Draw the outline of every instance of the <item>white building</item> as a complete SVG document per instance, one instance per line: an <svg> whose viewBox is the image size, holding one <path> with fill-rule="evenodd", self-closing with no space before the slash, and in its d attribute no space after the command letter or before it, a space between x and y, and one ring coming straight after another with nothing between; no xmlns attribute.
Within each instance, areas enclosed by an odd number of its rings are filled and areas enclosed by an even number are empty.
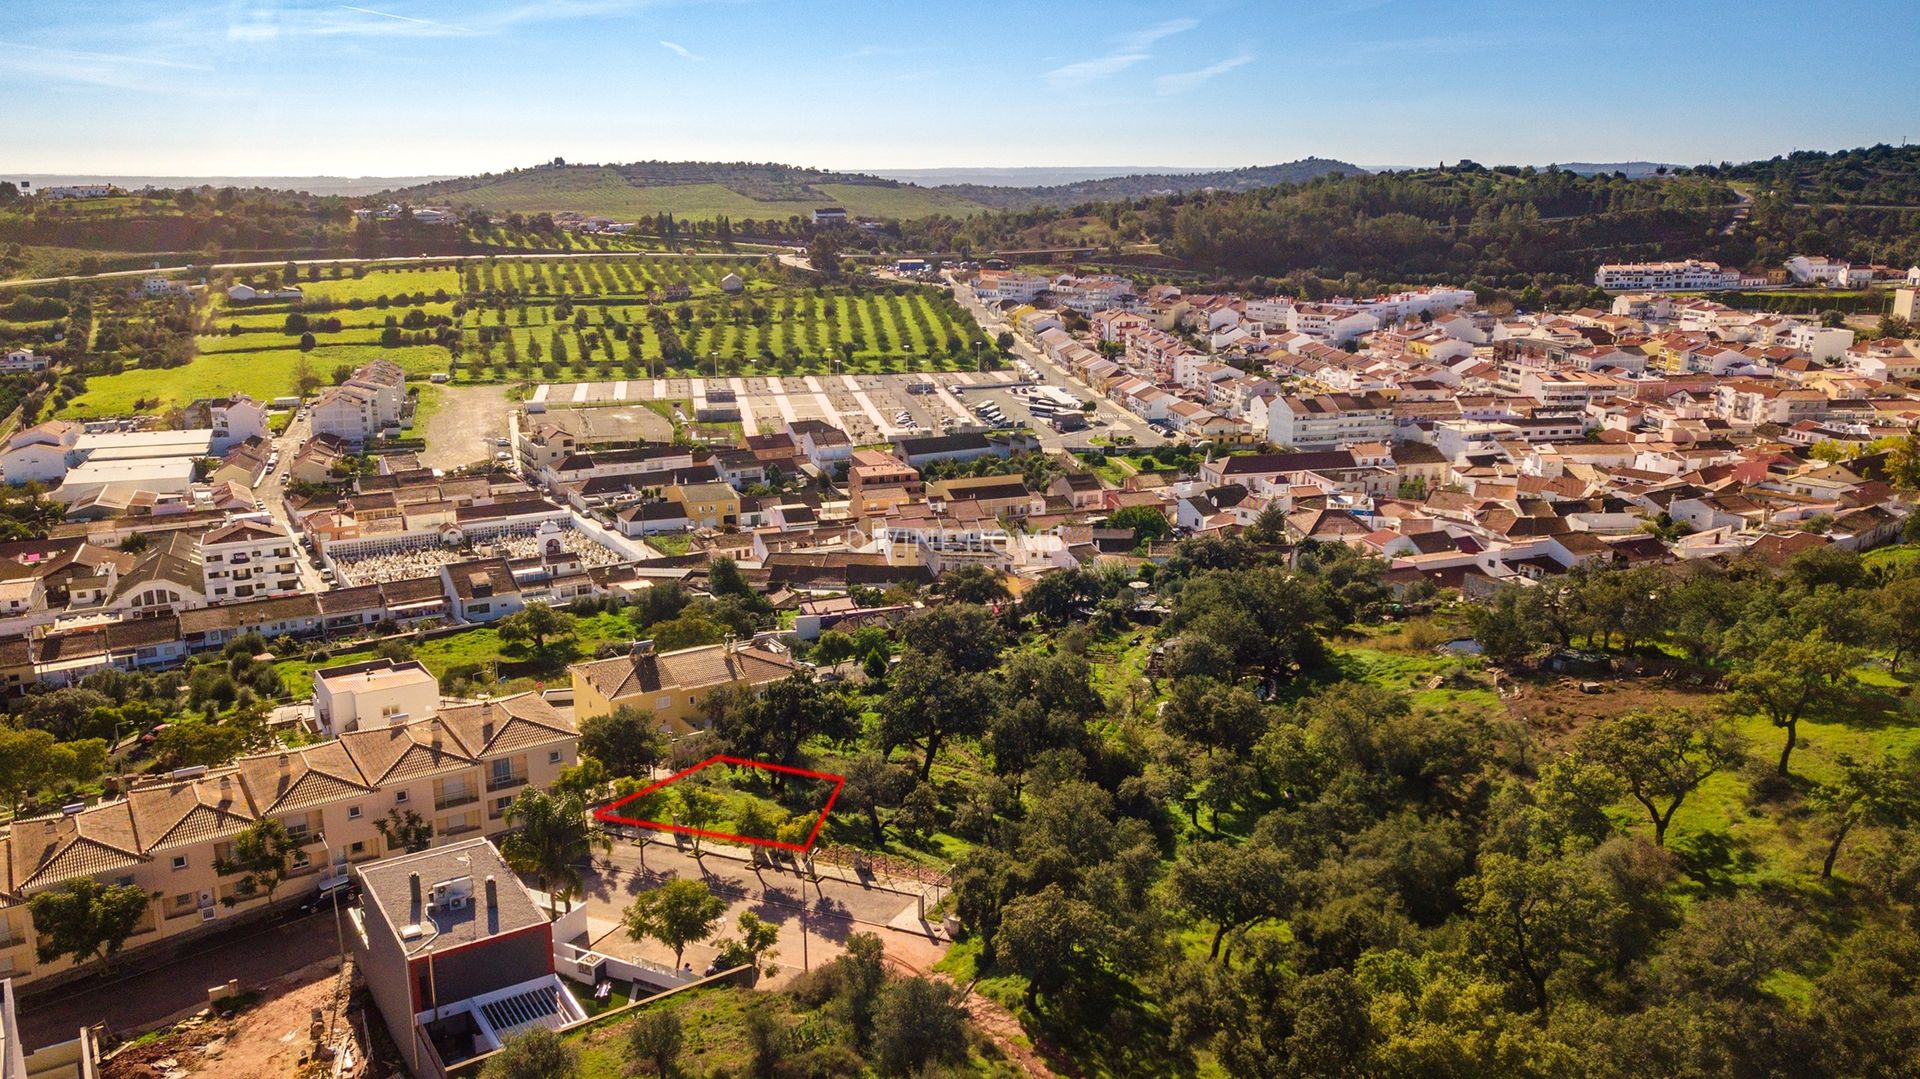
<svg viewBox="0 0 1920 1079"><path fill-rule="evenodd" d="M4 357L0 357L0 373L25 373L45 370L49 362L48 357L36 353L30 348L18 348L6 352Z"/></svg>
<svg viewBox="0 0 1920 1079"><path fill-rule="evenodd" d="M1391 400L1379 395L1328 394L1312 396L1287 395L1268 408L1268 440L1278 445L1293 447L1344 447L1366 442L1384 442L1391 439L1394 429Z"/></svg>
<svg viewBox="0 0 1920 1079"><path fill-rule="evenodd" d="M1008 301L1027 303L1047 291L1051 282L1047 277L1015 271L1000 271L986 270L981 272L972 284L972 288L977 298L984 303L990 304Z"/></svg>
<svg viewBox="0 0 1920 1079"><path fill-rule="evenodd" d="M1786 261L1785 268L1796 283L1834 288L1864 288L1872 283L1872 270L1867 267L1853 267L1850 263L1819 256L1796 255Z"/></svg>
<svg viewBox="0 0 1920 1079"><path fill-rule="evenodd" d="M298 594L304 591L298 570L299 555L294 539L280 525L244 518L210 530L201 537L199 548L204 580L203 593L211 604Z"/></svg>
<svg viewBox="0 0 1920 1079"><path fill-rule="evenodd" d="M393 726L435 716L440 702L438 682L419 661L396 662L387 658L321 669L314 671L314 708L322 733L333 738L344 732Z"/></svg>
<svg viewBox="0 0 1920 1079"><path fill-rule="evenodd" d="M1610 290L1719 290L1738 288L1741 282L1741 275L1737 269L1724 268L1715 262L1688 259L1683 261L1672 261L1600 265L1595 276L1595 286Z"/></svg>
<svg viewBox="0 0 1920 1079"><path fill-rule="evenodd" d="M213 432L211 449L214 454L223 454L232 447L255 437L270 437L266 406L244 394L237 394L227 398L196 402L187 410L191 422L206 424Z"/></svg>
<svg viewBox="0 0 1920 1079"><path fill-rule="evenodd" d="M341 385L323 391L310 409L313 435L332 435L352 445L363 447L374 439L382 429L379 419L378 396L371 390L361 386Z"/></svg>
<svg viewBox="0 0 1920 1079"><path fill-rule="evenodd" d="M843 207L822 207L814 209L811 213L812 224L835 223L842 223L848 221L848 213Z"/></svg>
<svg viewBox="0 0 1920 1079"><path fill-rule="evenodd" d="M75 448L82 432L79 424L57 420L49 420L13 434L7 441L4 452L0 454L0 471L7 483L17 485L33 482L45 484L57 483L66 476L69 465L69 456Z"/></svg>
<svg viewBox="0 0 1920 1079"><path fill-rule="evenodd" d="M1806 324L1800 324L1793 327L1786 338L1793 348L1820 362L1831 362L1843 356L1854 342L1854 330Z"/></svg>

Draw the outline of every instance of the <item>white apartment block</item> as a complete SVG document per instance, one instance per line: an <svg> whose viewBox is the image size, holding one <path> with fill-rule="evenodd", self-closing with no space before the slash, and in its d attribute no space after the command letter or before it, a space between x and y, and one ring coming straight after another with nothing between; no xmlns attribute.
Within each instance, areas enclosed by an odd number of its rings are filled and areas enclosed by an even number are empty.
<svg viewBox="0 0 1920 1079"><path fill-rule="evenodd" d="M1367 442L1385 442L1392 438L1394 426L1391 401L1380 395L1327 394L1312 396L1287 395L1268 408L1268 440L1278 445L1296 448L1315 447L1345 447Z"/></svg>
<svg viewBox="0 0 1920 1079"><path fill-rule="evenodd" d="M982 270L971 287L979 300L989 304L1010 301L1029 303L1048 290L1051 282L1047 277L1015 271Z"/></svg>
<svg viewBox="0 0 1920 1079"><path fill-rule="evenodd" d="M1115 275L1101 275L1083 276L1062 275L1049 283L1048 290L1057 304L1088 316L1103 309L1123 306L1131 302L1134 290L1131 280Z"/></svg>
<svg viewBox="0 0 1920 1079"><path fill-rule="evenodd" d="M1716 262L1689 259L1678 261L1614 264L1603 264L1597 270L1594 281L1597 287L1610 290L1721 290L1737 288L1741 282L1741 273L1736 269L1724 268Z"/></svg>
<svg viewBox="0 0 1920 1079"><path fill-rule="evenodd" d="M206 532L200 539L199 548L204 585L201 593L213 604L299 594L304 591L298 570L299 555L293 537L278 525L245 518Z"/></svg>

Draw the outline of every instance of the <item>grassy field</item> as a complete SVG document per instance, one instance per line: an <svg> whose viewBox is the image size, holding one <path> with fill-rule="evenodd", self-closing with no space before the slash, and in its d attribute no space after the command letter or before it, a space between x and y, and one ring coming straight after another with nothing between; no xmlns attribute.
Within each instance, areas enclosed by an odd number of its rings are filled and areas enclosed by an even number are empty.
<svg viewBox="0 0 1920 1079"><path fill-rule="evenodd" d="M448 350L436 345L383 348L377 343L378 333L362 333L358 338L346 333L335 335L303 355L294 337L259 335L199 338L201 353L191 362L177 368L139 369L89 379L87 392L71 400L58 414L63 418L79 419L156 412L202 399L242 391L262 401L293 393L302 355L318 377L328 382L335 366L356 367L379 358L393 362L418 377L448 369Z"/></svg>

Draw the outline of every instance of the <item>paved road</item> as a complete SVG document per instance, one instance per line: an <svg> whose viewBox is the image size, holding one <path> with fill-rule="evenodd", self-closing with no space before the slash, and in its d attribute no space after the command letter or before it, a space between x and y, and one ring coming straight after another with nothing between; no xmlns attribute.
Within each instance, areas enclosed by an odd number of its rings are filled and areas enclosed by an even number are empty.
<svg viewBox="0 0 1920 1079"><path fill-rule="evenodd" d="M29 1050L72 1039L79 1027L104 1022L112 1033L149 1027L182 1010L207 1002L206 989L236 979L245 988L261 985L338 953L338 940L330 911L271 926L245 928L228 937L197 941L169 962L125 977L89 978L23 1001L18 1014L22 1042Z"/></svg>
<svg viewBox="0 0 1920 1079"><path fill-rule="evenodd" d="M297 539L302 533L291 518L285 502L286 490L281 478L288 474L299 448L311 434L311 417L303 410L297 414L284 433L274 441L280 455L279 463L265 476L256 492L264 508ZM313 595L329 588L311 563L308 549L296 543L297 566L303 591Z"/></svg>
<svg viewBox="0 0 1920 1079"><path fill-rule="evenodd" d="M1156 446L1167 440L1138 417L1124 409L1077 379L1015 332L1013 353L1034 366L1050 382L1096 402L1095 418L1105 421L1108 435L1131 435L1139 446ZM990 340L1002 332L1011 332L1012 328L976 298L971 289L955 282L949 273L947 281L956 298L972 313ZM1061 436L1045 425L1036 425L1036 431L1044 449L1083 449L1090 446L1092 438L1103 432L1097 428Z"/></svg>

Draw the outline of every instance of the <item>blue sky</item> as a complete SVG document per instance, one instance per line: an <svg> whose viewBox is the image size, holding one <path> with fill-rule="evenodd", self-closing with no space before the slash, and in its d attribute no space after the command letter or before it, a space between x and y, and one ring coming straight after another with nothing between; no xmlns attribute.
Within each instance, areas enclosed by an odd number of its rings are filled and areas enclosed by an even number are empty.
<svg viewBox="0 0 1920 1079"><path fill-rule="evenodd" d="M546 160L747 159L841 168L1127 164L1193 167L1269 163L1318 154L1366 164L1422 164L1468 157L1487 163L1634 159L1712 162L1920 138L1920 101L1901 87L1920 35L1913 2L1883 2L1456 0L1205 0L1189 4L884 0L209 0L202 3L0 0L0 172L386 175L494 170Z"/></svg>

